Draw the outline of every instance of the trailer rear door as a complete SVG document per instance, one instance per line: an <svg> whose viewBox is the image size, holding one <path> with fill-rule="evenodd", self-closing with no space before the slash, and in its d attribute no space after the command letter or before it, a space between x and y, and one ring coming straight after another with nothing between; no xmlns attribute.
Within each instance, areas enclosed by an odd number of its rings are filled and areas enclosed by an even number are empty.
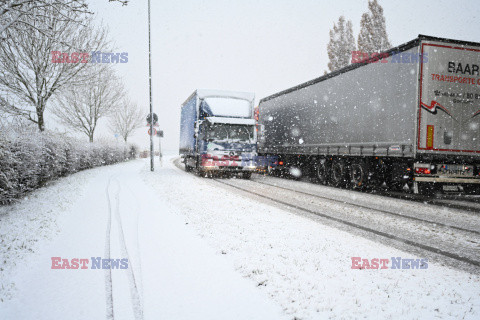
<svg viewBox="0 0 480 320"><path fill-rule="evenodd" d="M422 153L463 154L480 155L480 47L466 46L461 44L424 41L420 44L423 61L420 65L420 76L417 139L417 152Z"/></svg>

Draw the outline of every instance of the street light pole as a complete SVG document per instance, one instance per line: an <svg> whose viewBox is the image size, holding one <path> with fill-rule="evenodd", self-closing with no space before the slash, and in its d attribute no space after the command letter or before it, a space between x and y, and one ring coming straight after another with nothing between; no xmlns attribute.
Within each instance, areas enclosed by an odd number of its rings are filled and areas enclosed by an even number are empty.
<svg viewBox="0 0 480 320"><path fill-rule="evenodd" d="M154 155L153 134L153 127L154 123L153 118L152 95L152 87L151 66L151 47L150 14L150 0L148 0L148 36L149 58L149 87L150 109L150 120L151 118L150 125L150 149L151 167L151 171L154 171Z"/></svg>

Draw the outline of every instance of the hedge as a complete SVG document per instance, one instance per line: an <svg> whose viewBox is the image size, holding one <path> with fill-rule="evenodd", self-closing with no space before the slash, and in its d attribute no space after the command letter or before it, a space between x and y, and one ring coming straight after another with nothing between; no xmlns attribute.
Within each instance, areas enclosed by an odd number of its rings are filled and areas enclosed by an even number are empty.
<svg viewBox="0 0 480 320"><path fill-rule="evenodd" d="M58 133L46 132L41 133L33 131L25 132L18 132L18 130L3 127L0 133L0 204L10 203L14 200L23 196L35 189L44 186L46 182L83 170L105 165L113 164L135 158L137 150L135 146L115 145L104 143L90 143Z"/></svg>

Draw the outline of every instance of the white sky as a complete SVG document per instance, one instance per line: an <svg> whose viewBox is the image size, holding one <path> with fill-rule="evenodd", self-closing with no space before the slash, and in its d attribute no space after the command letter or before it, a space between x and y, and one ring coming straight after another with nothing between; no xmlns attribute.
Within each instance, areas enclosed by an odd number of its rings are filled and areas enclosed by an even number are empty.
<svg viewBox="0 0 480 320"><path fill-rule="evenodd" d="M353 22L355 37L357 37L361 15L368 10L367 0L299 0L295 1L279 0L185 0L165 1L151 0L151 8L153 109L159 116L160 128L164 130L165 138L161 141L164 148L176 151L178 147L180 106L196 88L255 92L257 103L262 98L279 91L323 75L323 71L327 69L328 58L326 52L330 29L341 14ZM415 38L420 34L480 42L480 6L478 0L459 1L379 0L383 7L390 41L394 47ZM91 8L107 26L119 52L128 52L129 63L117 65L118 74L122 77L131 97L147 114L149 109L147 0L130 0L128 7L102 0L91 0ZM144 148L150 146L146 127L137 131L132 140ZM99 134L110 135L106 130ZM155 139L155 149L159 142Z"/></svg>

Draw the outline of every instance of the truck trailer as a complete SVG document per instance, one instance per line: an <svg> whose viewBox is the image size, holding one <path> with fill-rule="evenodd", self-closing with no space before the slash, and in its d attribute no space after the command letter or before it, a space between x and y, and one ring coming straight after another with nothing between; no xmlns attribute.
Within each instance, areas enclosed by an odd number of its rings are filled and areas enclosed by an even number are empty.
<svg viewBox="0 0 480 320"><path fill-rule="evenodd" d="M449 191L469 191L478 192L480 185L480 43L462 41L419 35L416 39L382 53L376 54L361 53L364 59L331 73L267 97L260 100L258 108L258 155L265 159L274 159L265 162L270 173L288 172L294 169L304 175L309 175L320 183L341 187L361 189L380 184L391 188L408 189L414 192Z"/></svg>
<svg viewBox="0 0 480 320"><path fill-rule="evenodd" d="M240 175L244 178L250 178L251 174L256 170L255 159L257 155L256 150L256 138L255 121L253 117L254 93L211 90L197 90L182 104L181 111L180 136L180 148L179 152L183 160L187 172L194 171L203 176L211 176L221 173L228 176L235 174Z"/></svg>

